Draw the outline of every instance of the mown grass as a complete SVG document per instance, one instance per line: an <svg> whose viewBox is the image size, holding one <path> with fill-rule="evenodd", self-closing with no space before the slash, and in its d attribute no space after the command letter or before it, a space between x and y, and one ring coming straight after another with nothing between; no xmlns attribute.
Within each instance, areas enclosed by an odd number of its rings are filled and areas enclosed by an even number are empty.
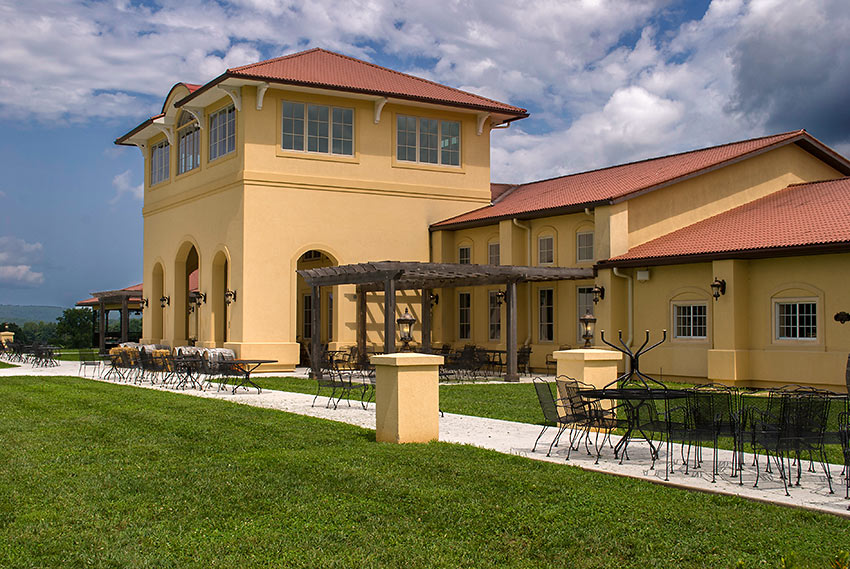
<svg viewBox="0 0 850 569"><path fill-rule="evenodd" d="M0 438L0 563L2 567L615 567L734 567L779 567L781 557L794 556L807 566L826 567L840 549L850 547L850 520L728 497L689 492L449 443L394 445L375 443L372 430L224 402L71 378L23 377L0 379Z"/></svg>
<svg viewBox="0 0 850 569"><path fill-rule="evenodd" d="M5 369L19 367L17 365L1 361L0 362L0 369Z"/></svg>

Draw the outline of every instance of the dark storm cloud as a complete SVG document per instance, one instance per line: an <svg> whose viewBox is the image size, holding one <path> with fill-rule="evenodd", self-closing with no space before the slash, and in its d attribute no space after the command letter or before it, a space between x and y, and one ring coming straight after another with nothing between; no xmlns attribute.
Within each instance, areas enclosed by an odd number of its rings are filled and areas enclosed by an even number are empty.
<svg viewBox="0 0 850 569"><path fill-rule="evenodd" d="M729 109L744 114L751 121L764 124L768 131L774 132L804 128L828 144L834 145L850 141L850 108L848 97L850 90L850 20L847 3L842 2L809 2L782 6L746 28L731 53L735 88Z"/></svg>

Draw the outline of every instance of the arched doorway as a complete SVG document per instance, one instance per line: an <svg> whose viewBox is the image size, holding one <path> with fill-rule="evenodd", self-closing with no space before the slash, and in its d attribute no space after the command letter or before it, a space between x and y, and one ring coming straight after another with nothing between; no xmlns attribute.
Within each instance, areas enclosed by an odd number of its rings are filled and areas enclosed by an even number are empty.
<svg viewBox="0 0 850 569"><path fill-rule="evenodd" d="M301 345L301 365L309 365L309 347L314 333L312 320L313 308L311 289L300 275L298 274L296 292L297 297L296 330L296 339ZM320 324L318 332L321 344L326 345L334 341L338 333L334 322L335 308L335 294L337 287L323 287L322 292L320 311ZM307 251L300 256L297 263L297 270L308 269L332 266L337 266L338 262L327 252L314 249Z"/></svg>
<svg viewBox="0 0 850 569"><path fill-rule="evenodd" d="M199 312L190 298L190 292L198 290L199 282L199 271L200 259L198 251L193 243L184 243L178 251L175 262L175 274L174 297L171 302L174 316L174 341L176 345L193 345L198 340L199 322L198 318Z"/></svg>
<svg viewBox="0 0 850 569"><path fill-rule="evenodd" d="M149 332L152 343L161 343L164 336L164 313L160 300L164 295L164 270L161 263L157 262L154 266L152 273L151 284L151 292L148 296L149 302L148 309L150 313L151 327Z"/></svg>
<svg viewBox="0 0 850 569"><path fill-rule="evenodd" d="M226 300L226 292L229 288L229 265L227 257L224 251L219 251L212 260L212 269L213 273L210 293L211 297L208 301L210 305L212 322L211 323L213 338L216 347L223 347L224 343L228 341L228 304Z"/></svg>

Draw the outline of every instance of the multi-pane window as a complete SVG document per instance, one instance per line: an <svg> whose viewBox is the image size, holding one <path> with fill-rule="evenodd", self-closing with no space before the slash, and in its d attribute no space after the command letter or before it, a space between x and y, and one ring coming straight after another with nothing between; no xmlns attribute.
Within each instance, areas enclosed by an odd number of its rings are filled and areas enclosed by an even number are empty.
<svg viewBox="0 0 850 569"><path fill-rule="evenodd" d="M576 234L577 242L576 258L578 262L591 261L594 259L594 244L593 242L594 232L580 232Z"/></svg>
<svg viewBox="0 0 850 569"><path fill-rule="evenodd" d="M170 171L169 167L170 161L170 145L166 139L152 146L150 153L150 186L160 183L169 179L170 175Z"/></svg>
<svg viewBox="0 0 850 569"><path fill-rule="evenodd" d="M674 329L676 338L707 338L707 304L703 303L696 303L694 304L678 304L674 305L674 310L675 324Z"/></svg>
<svg viewBox="0 0 850 569"><path fill-rule="evenodd" d="M353 125L354 109L333 107L284 101L282 105L282 134L281 143L283 149L343 155L353 155Z"/></svg>
<svg viewBox="0 0 850 569"><path fill-rule="evenodd" d="M554 237L550 236L543 236L538 239L538 264L550 264L554 263Z"/></svg>
<svg viewBox="0 0 850 569"><path fill-rule="evenodd" d="M494 341L500 340L501 330L501 296L499 291L489 291L488 312L488 325L489 331L488 336L489 340Z"/></svg>
<svg viewBox="0 0 850 569"><path fill-rule="evenodd" d="M198 167L200 163L200 129L197 121L190 113L184 112L181 116L178 126L177 132L178 136L178 174L182 174Z"/></svg>
<svg viewBox="0 0 850 569"><path fill-rule="evenodd" d="M231 105L223 109L210 115L209 120L209 160L212 161L218 158L235 151L235 142L236 138L235 129L236 109Z"/></svg>
<svg viewBox="0 0 850 569"><path fill-rule="evenodd" d="M462 340L467 340L471 338L471 293L467 292L461 292L458 296L458 338Z"/></svg>
<svg viewBox="0 0 850 569"><path fill-rule="evenodd" d="M796 302L776 302L776 329L777 339L801 339L812 340L817 339L817 311L816 302L812 301Z"/></svg>
<svg viewBox="0 0 850 569"><path fill-rule="evenodd" d="M460 123L456 121L446 121L397 115L397 160L456 166L460 166Z"/></svg>
<svg viewBox="0 0 850 569"><path fill-rule="evenodd" d="M320 260L322 257L322 253L317 250L308 250L303 254L302 259L305 261L311 261Z"/></svg>
<svg viewBox="0 0 850 569"><path fill-rule="evenodd" d="M312 295L304 295L303 310L303 339L312 339Z"/></svg>
<svg viewBox="0 0 850 569"><path fill-rule="evenodd" d="M577 317L579 318L587 313L594 314L594 308L592 287L577 287L576 291L577 307ZM577 321L577 342L583 338L584 332L583 327L580 321Z"/></svg>
<svg viewBox="0 0 850 569"><path fill-rule="evenodd" d="M471 264L471 248L467 246L463 247L459 247L458 252L458 264Z"/></svg>
<svg viewBox="0 0 850 569"><path fill-rule="evenodd" d="M500 244L497 242L493 243L488 243L488 263L492 265L500 265Z"/></svg>
<svg viewBox="0 0 850 569"><path fill-rule="evenodd" d="M539 307L539 341L544 342L550 342L554 340L554 289L541 289L538 291L539 299L538 305Z"/></svg>

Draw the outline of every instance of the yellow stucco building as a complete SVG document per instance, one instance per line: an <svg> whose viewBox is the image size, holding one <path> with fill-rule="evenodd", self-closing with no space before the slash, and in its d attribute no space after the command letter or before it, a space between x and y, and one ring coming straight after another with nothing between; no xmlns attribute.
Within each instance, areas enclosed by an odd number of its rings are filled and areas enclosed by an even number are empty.
<svg viewBox="0 0 850 569"><path fill-rule="evenodd" d="M836 233L828 251L801 242L796 255L750 255L776 249L769 239L751 242L742 249L693 251L689 239L657 243L683 230L780 193L799 194L791 184L840 179L850 173L850 163L803 130L522 185L490 184L490 132L527 116L526 110L322 50L313 50L229 70L203 86L178 83L167 96L160 115L150 118L115 142L139 146L145 158L144 237L144 342L233 348L241 357L277 359L280 369L292 369L301 359L301 345L315 334L334 349L356 343L357 304L353 285L330 286L322 293L320 329L314 331L310 291L295 270L382 260L585 268L596 270L596 279L521 284L517 293L518 342L532 347L531 367L542 368L552 350L581 343L578 316L591 309L599 318L597 329L620 330L634 342L644 329L670 329L672 339L645 361L647 371L675 377L708 378L741 383L784 381L839 385L850 336L826 316L850 305L842 287L848 276L846 248L849 237ZM442 289L433 311L433 343L505 348L504 309L495 286ZM369 342L380 345L381 317L374 306L367 311ZM787 338L792 309L817 322L792 331L806 337ZM399 296L398 310L408 307L419 319L419 297ZM716 278L725 281L725 293L715 301L709 285ZM198 289L192 292L188 276L198 270ZM593 285L604 288L604 297L593 303ZM847 184L836 182L827 190L840 193ZM770 226L755 233L771 236Z"/></svg>

